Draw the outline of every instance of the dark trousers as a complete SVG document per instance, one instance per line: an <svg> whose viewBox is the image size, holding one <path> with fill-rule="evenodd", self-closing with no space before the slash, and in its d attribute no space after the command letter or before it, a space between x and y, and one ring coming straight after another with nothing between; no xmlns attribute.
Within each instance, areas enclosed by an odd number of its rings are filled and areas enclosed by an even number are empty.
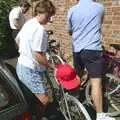
<svg viewBox="0 0 120 120"><path fill-rule="evenodd" d="M20 30L12 29L12 37L14 41L15 50L16 52L16 56L19 56L18 49L18 47L15 41L15 39L17 35Z"/></svg>
<svg viewBox="0 0 120 120"><path fill-rule="evenodd" d="M15 39L16 37L19 31L20 30L12 29L12 36L15 41Z"/></svg>

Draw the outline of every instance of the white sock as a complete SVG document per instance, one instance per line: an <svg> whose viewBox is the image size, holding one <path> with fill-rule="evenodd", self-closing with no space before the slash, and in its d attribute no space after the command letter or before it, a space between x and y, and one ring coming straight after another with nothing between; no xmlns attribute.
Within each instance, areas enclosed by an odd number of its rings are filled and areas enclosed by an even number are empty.
<svg viewBox="0 0 120 120"><path fill-rule="evenodd" d="M101 112L102 113L97 113L97 117L99 117L100 118L105 116L105 113Z"/></svg>

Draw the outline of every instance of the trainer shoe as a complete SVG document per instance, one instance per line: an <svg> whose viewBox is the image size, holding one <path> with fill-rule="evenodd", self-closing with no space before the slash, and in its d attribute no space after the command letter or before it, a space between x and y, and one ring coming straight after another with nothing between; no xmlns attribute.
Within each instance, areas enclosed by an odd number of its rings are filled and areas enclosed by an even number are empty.
<svg viewBox="0 0 120 120"><path fill-rule="evenodd" d="M97 116L96 120L117 120L115 118L111 117L104 113L97 113Z"/></svg>
<svg viewBox="0 0 120 120"><path fill-rule="evenodd" d="M44 117L42 117L41 120L48 120L48 118Z"/></svg>

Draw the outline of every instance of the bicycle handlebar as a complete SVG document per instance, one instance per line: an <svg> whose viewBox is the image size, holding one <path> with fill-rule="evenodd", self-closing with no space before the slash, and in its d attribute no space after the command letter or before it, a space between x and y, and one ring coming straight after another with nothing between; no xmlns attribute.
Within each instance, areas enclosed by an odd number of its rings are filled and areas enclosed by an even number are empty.
<svg viewBox="0 0 120 120"><path fill-rule="evenodd" d="M116 49L116 50L120 50L120 44L110 44L110 46Z"/></svg>
<svg viewBox="0 0 120 120"><path fill-rule="evenodd" d="M53 31L51 30L49 30L47 31L48 35L49 36L53 34Z"/></svg>

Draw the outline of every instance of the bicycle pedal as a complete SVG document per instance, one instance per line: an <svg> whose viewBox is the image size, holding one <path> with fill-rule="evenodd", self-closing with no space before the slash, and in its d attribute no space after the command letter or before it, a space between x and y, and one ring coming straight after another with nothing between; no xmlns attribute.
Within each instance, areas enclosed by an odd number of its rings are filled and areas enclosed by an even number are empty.
<svg viewBox="0 0 120 120"><path fill-rule="evenodd" d="M104 75L109 78L114 79L116 77L112 74L108 73Z"/></svg>

